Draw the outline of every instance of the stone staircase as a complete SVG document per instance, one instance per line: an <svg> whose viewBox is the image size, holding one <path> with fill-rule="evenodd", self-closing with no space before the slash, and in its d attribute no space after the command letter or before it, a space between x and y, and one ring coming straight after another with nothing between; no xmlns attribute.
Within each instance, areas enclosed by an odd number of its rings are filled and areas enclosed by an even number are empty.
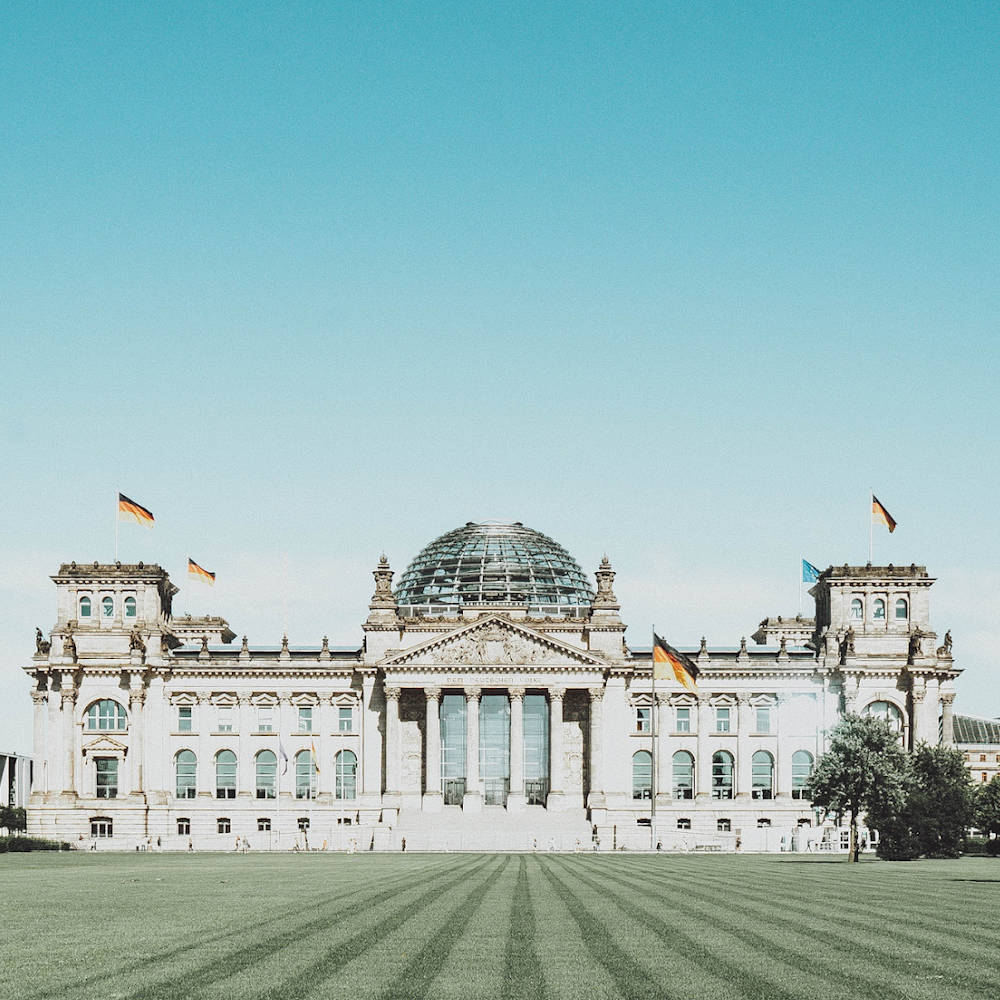
<svg viewBox="0 0 1000 1000"><path fill-rule="evenodd" d="M480 813L465 813L460 806L446 806L436 813L425 813L419 810L401 810L389 838L389 849L401 850L404 838L407 851L501 852L508 851L570 851L591 849L591 825L583 808L551 812L540 806L529 806L518 812L509 813L502 807L484 807Z"/></svg>

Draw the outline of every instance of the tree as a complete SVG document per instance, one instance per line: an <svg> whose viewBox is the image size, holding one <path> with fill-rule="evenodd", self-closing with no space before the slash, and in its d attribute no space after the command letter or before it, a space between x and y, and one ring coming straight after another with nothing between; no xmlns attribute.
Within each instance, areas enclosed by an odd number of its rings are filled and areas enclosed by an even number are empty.
<svg viewBox="0 0 1000 1000"><path fill-rule="evenodd" d="M26 810L22 807L10 807L4 806L0 808L0 829L5 829L12 832L23 831L27 829L26 814Z"/></svg>
<svg viewBox="0 0 1000 1000"><path fill-rule="evenodd" d="M1000 837L1000 775L996 775L988 784L980 785L976 799L975 825L995 837Z"/></svg>
<svg viewBox="0 0 1000 1000"><path fill-rule="evenodd" d="M810 781L811 798L814 804L840 815L848 814L850 827L849 861L858 861L858 816L863 813L869 816L890 816L899 810L904 803L907 784L907 760L897 732L884 720L873 717L847 714L832 732L829 750L818 759Z"/></svg>

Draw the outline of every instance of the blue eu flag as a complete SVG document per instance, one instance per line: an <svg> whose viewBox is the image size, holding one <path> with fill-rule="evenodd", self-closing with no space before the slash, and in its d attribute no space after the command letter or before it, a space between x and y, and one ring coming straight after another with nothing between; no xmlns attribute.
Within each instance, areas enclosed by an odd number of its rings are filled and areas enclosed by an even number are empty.
<svg viewBox="0 0 1000 1000"><path fill-rule="evenodd" d="M802 559L802 582L813 582L819 579L820 570L805 559Z"/></svg>

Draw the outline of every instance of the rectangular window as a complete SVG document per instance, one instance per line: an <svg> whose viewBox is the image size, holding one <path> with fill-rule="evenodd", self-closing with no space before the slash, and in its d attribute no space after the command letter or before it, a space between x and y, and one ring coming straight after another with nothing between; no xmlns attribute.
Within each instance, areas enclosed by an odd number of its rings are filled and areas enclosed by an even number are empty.
<svg viewBox="0 0 1000 1000"><path fill-rule="evenodd" d="M178 732L192 732L193 724L193 711L191 706L178 706Z"/></svg>
<svg viewBox="0 0 1000 1000"><path fill-rule="evenodd" d="M731 732L730 707L716 707L716 732L723 733Z"/></svg>
<svg viewBox="0 0 1000 1000"><path fill-rule="evenodd" d="M217 731L221 733L230 733L234 731L233 724L233 719L234 715L232 706L218 706L218 726Z"/></svg>
<svg viewBox="0 0 1000 1000"><path fill-rule="evenodd" d="M678 830L691 830L691 822L690 818L678 818L676 826Z"/></svg>
<svg viewBox="0 0 1000 1000"><path fill-rule="evenodd" d="M190 835L191 831L190 818L177 818L177 835Z"/></svg>
<svg viewBox="0 0 1000 1000"><path fill-rule="evenodd" d="M769 706L758 706L756 709L756 733L766 734L771 732L771 710Z"/></svg>
<svg viewBox="0 0 1000 1000"><path fill-rule="evenodd" d="M636 707L636 732L641 733L649 733L651 730L651 707L643 706Z"/></svg>
<svg viewBox="0 0 1000 1000"><path fill-rule="evenodd" d="M980 762L986 762L986 754L984 754L986 753L980 754Z"/></svg>
<svg viewBox="0 0 1000 1000"><path fill-rule="evenodd" d="M731 832L731 820L726 818L717 820L717 832Z"/></svg>
<svg viewBox="0 0 1000 1000"><path fill-rule="evenodd" d="M217 832L220 834L226 834L231 833L231 819L223 817L217 819Z"/></svg>
<svg viewBox="0 0 1000 1000"><path fill-rule="evenodd" d="M118 758L95 758L96 772L96 794L97 798L113 799L117 797L118 787Z"/></svg>
<svg viewBox="0 0 1000 1000"><path fill-rule="evenodd" d="M99 838L104 839L113 837L113 823L112 819L104 817L95 817L90 820L91 834L92 838Z"/></svg>
<svg viewBox="0 0 1000 1000"><path fill-rule="evenodd" d="M691 709L688 707L677 707L675 711L675 731L679 732L688 733L691 731Z"/></svg>
<svg viewBox="0 0 1000 1000"><path fill-rule="evenodd" d="M757 827L761 829L770 828L771 826L771 820L768 818L758 818L757 823Z"/></svg>
<svg viewBox="0 0 1000 1000"><path fill-rule="evenodd" d="M273 706L269 705L260 705L257 710L258 731L265 733L272 732L274 727L274 715Z"/></svg>
<svg viewBox="0 0 1000 1000"><path fill-rule="evenodd" d="M353 731L353 708L349 706L340 706L338 712L338 731L348 733Z"/></svg>
<svg viewBox="0 0 1000 1000"><path fill-rule="evenodd" d="M310 827L310 822L309 817L298 817L297 824L299 831L308 831Z"/></svg>
<svg viewBox="0 0 1000 1000"><path fill-rule="evenodd" d="M257 820L257 828L258 832L269 832L271 829L271 819L268 817L259 817Z"/></svg>
<svg viewBox="0 0 1000 1000"><path fill-rule="evenodd" d="M303 706L298 708L298 728L299 732L308 733L312 732L313 716L313 709L309 706Z"/></svg>

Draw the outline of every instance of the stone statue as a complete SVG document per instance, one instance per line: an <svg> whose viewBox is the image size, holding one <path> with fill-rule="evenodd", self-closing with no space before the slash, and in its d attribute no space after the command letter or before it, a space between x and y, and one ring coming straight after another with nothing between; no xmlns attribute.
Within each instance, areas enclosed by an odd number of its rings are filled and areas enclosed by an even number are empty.
<svg viewBox="0 0 1000 1000"><path fill-rule="evenodd" d="M848 655L855 655L855 633L853 627L848 627L845 637L846 645L846 651Z"/></svg>
<svg viewBox="0 0 1000 1000"><path fill-rule="evenodd" d="M138 628L133 628L133 629L130 635L130 650L139 652L144 655L146 651L146 647Z"/></svg>
<svg viewBox="0 0 1000 1000"><path fill-rule="evenodd" d="M952 644L952 637L950 629L945 632L943 647L947 655L951 656Z"/></svg>
<svg viewBox="0 0 1000 1000"><path fill-rule="evenodd" d="M71 633L68 633L63 641L63 655L71 661L69 662L77 662L77 650L76 645Z"/></svg>
<svg viewBox="0 0 1000 1000"><path fill-rule="evenodd" d="M46 655L50 652L51 643L43 638L43 634L40 628L36 628L36 653Z"/></svg>
<svg viewBox="0 0 1000 1000"><path fill-rule="evenodd" d="M912 664L915 658L921 655L921 641L923 634L918 626L910 636L908 650L908 664Z"/></svg>

